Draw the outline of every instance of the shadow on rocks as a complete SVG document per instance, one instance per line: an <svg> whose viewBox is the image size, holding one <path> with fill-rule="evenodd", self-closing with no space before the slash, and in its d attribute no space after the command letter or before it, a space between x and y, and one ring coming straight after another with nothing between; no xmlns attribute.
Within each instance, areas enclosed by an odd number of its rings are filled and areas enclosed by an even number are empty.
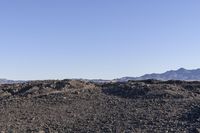
<svg viewBox="0 0 200 133"><path fill-rule="evenodd" d="M133 88L128 86L124 86L122 87L118 86L117 88L117 86L115 87L111 86L113 87L107 87L102 90L106 95L110 95L117 96L124 98L130 98L132 99L144 97L149 91L149 89L144 87L133 87Z"/></svg>
<svg viewBox="0 0 200 133"><path fill-rule="evenodd" d="M199 122L200 124L200 105L197 106L196 104L195 106L191 107L191 109L187 112L184 114L183 115L181 119L182 120L186 121L190 123L192 123Z"/></svg>

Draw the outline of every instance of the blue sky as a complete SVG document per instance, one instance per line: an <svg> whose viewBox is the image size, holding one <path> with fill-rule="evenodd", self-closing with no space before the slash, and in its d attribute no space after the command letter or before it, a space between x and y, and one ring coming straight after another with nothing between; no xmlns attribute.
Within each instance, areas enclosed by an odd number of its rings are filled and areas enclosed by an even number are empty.
<svg viewBox="0 0 200 133"><path fill-rule="evenodd" d="M52 79L75 78L100 78L109 79L127 76L139 76L146 73L159 72L163 72L170 69L177 69L180 67L191 69L200 67L199 56L200 58L200 1L198 0L16 0L4 0L0 2L0 62L1 60L0 78L17 79L29 80L30 79Z"/></svg>

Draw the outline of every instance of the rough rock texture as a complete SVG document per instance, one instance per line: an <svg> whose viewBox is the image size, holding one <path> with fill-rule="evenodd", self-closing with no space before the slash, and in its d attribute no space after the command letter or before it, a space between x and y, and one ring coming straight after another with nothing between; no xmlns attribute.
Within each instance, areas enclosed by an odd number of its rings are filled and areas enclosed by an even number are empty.
<svg viewBox="0 0 200 133"><path fill-rule="evenodd" d="M200 82L170 81L163 82L155 80L137 81L131 81L124 83L98 83L100 84L75 80L65 80L61 81L36 81L24 83L8 85L0 85L0 132L19 133L25 132L32 133L56 133L76 132L80 133L91 132L104 132L109 133L113 132L120 133L161 132L198 133L200 130Z"/></svg>

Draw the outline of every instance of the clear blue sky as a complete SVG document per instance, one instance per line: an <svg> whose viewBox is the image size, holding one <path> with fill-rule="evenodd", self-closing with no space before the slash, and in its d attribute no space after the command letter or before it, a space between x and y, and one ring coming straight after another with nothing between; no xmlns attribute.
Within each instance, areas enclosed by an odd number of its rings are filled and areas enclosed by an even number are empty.
<svg viewBox="0 0 200 133"><path fill-rule="evenodd" d="M198 0L2 0L0 3L0 66L0 78L17 79L52 79L75 78L100 78L109 79L127 76L139 76L146 73L159 72L163 72L170 69L176 69L183 67L190 69L200 67L200 1Z"/></svg>

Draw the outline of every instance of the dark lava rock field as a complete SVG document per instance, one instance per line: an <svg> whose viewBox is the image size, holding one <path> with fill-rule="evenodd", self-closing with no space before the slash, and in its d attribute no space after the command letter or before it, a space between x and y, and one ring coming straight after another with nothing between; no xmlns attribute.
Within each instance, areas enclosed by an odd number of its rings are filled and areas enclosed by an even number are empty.
<svg viewBox="0 0 200 133"><path fill-rule="evenodd" d="M200 82L195 81L191 82L181 81L159 81L155 80L135 81L130 81L122 83L118 82L102 83L94 83L86 81L74 80L49 80L45 81L33 81L24 83L8 84L4 84L0 85L0 132L3 133L155 133L200 133Z"/></svg>

